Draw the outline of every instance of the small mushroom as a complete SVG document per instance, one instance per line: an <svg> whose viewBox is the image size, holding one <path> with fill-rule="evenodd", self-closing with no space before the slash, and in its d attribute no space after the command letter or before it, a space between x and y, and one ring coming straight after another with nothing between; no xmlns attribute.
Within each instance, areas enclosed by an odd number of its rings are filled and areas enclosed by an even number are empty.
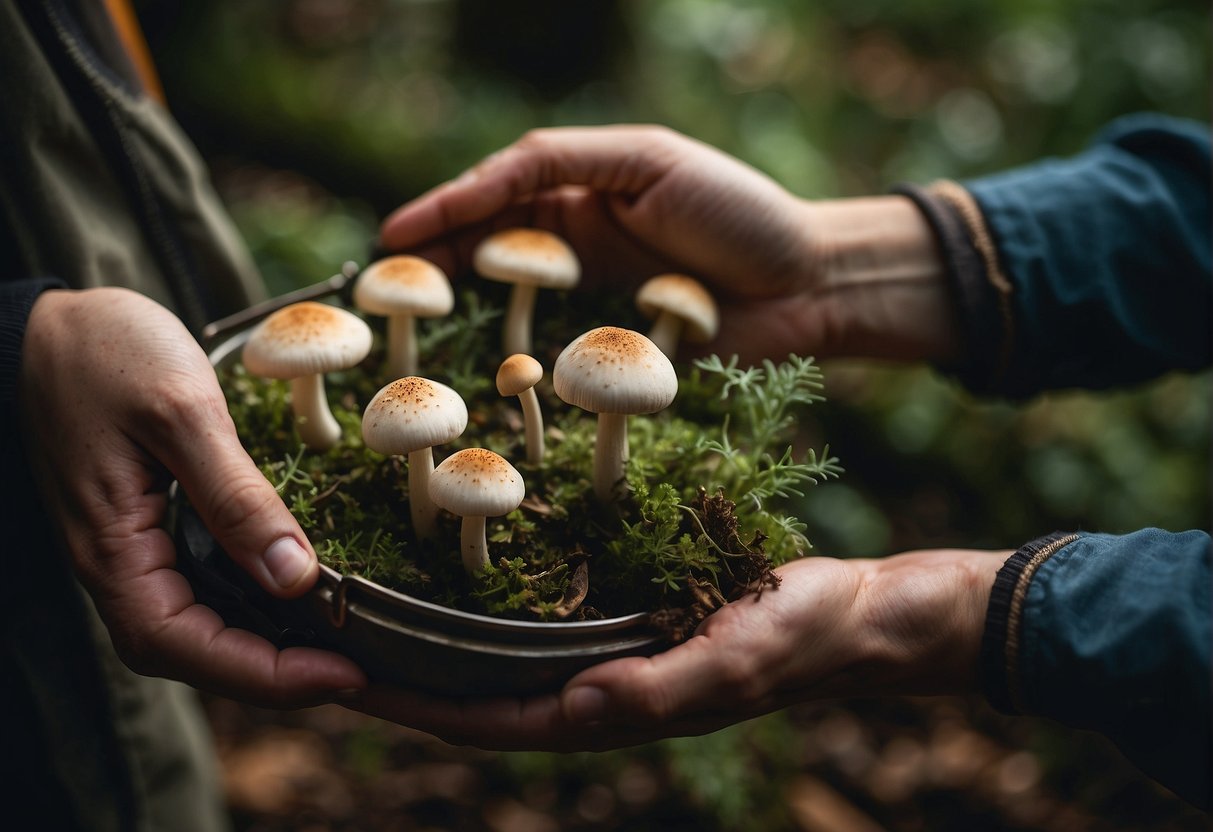
<svg viewBox="0 0 1213 832"><path fill-rule="evenodd" d="M341 435L341 429L331 412L326 398L323 374L354 366L366 357L371 347L372 334L365 322L354 314L330 305L308 301L287 306L270 315L251 332L242 354L242 360L248 372L263 377L290 380L296 428L303 442L313 450L325 450L335 445Z"/></svg>
<svg viewBox="0 0 1213 832"><path fill-rule="evenodd" d="M423 258L409 255L399 255L385 258L369 265L359 276L354 289L353 299L356 306L365 312L387 317L388 369L392 378L414 375L418 372L418 353L414 322L417 317L439 317L451 313L454 303L453 292L449 281L441 269Z"/></svg>
<svg viewBox="0 0 1213 832"><path fill-rule="evenodd" d="M596 496L602 503L621 499L627 491L624 470L628 456L627 415L652 413L665 408L673 401L678 389L678 380L670 360L644 335L630 330L609 326L595 329L581 335L566 347L555 363L553 377L555 391L562 400L598 415L593 471L593 485Z"/></svg>
<svg viewBox="0 0 1213 832"><path fill-rule="evenodd" d="M519 396L524 416L527 462L533 465L541 465L544 454L543 419L534 388L543 377L543 366L532 356L522 353L517 353L510 356L500 365L496 378L497 389L502 397Z"/></svg>
<svg viewBox="0 0 1213 832"><path fill-rule="evenodd" d="M668 356L674 358L681 338L692 343L703 343L711 340L718 332L719 318L717 306L711 295L700 282L682 274L663 274L651 278L640 287L635 298L636 305L645 316L655 320L648 337Z"/></svg>
<svg viewBox="0 0 1213 832"><path fill-rule="evenodd" d="M453 453L435 469L429 484L431 498L435 504L461 517L461 547L462 563L469 574L482 570L489 563L485 531L485 517L507 514L518 506L525 495L525 484L519 472L500 455L483 448L470 448Z"/></svg>
<svg viewBox="0 0 1213 832"><path fill-rule="evenodd" d="M481 242L474 251L473 262L476 271L483 277L513 285L503 331L503 346L505 355L532 352L532 320L537 288L567 289L576 285L580 278L580 264L572 249L556 235L538 229L516 228L494 233Z"/></svg>
<svg viewBox="0 0 1213 832"><path fill-rule="evenodd" d="M451 387L423 378L410 376L389 383L374 396L363 414L362 433L366 445L373 450L388 455L408 455L408 488L411 519L418 539L432 537L436 526L437 509L430 498L429 480L434 468L432 446L453 440L462 434L468 422L468 411L462 398Z"/></svg>

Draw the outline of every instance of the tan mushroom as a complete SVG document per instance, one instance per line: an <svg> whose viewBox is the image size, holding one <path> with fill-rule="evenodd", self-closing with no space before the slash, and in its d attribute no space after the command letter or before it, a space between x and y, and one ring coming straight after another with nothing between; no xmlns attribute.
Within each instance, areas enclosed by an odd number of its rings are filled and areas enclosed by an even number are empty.
<svg viewBox="0 0 1213 832"><path fill-rule="evenodd" d="M518 396L523 411L525 428L525 439L528 463L532 465L542 464L544 453L543 419L535 389L543 375L542 365L530 355L517 353L510 356L500 365L496 378L497 389L502 397Z"/></svg>
<svg viewBox="0 0 1213 832"><path fill-rule="evenodd" d="M635 301L640 311L655 322L647 336L668 356L674 358L680 340L696 343L705 343L715 337L719 326L719 316L717 306L711 295L699 281L681 274L662 274L649 279L638 290Z"/></svg>
<svg viewBox="0 0 1213 832"><path fill-rule="evenodd" d="M461 547L462 563L469 574L479 571L489 564L485 528L485 517L504 515L516 508L525 497L525 484L519 472L500 455L483 448L469 448L452 454L435 469L429 483L430 495L435 504L461 517Z"/></svg>
<svg viewBox="0 0 1213 832"><path fill-rule="evenodd" d="M465 402L455 391L445 385L421 377L404 377L384 386L369 403L363 415L362 432L366 445L373 450L388 455L408 455L408 486L410 514L416 536L420 539L432 537L436 526L437 509L430 498L429 479L434 467L432 446L453 440L462 434L467 425L468 413Z"/></svg>
<svg viewBox="0 0 1213 832"><path fill-rule="evenodd" d="M354 288L353 303L364 312L387 317L388 363L389 377L396 378L414 375L418 372L418 353L415 325L416 317L438 317L448 315L453 310L454 298L450 282L441 269L424 259L409 255L398 255L375 261L360 273Z"/></svg>
<svg viewBox="0 0 1213 832"><path fill-rule="evenodd" d="M628 458L627 415L652 413L664 409L673 401L678 389L678 380L670 360L646 337L640 333L615 327L599 327L580 336L567 346L557 359L553 373L554 390L562 400L598 415L593 474L593 490L600 501L608 502L620 499L626 494L625 465Z"/></svg>
<svg viewBox="0 0 1213 832"><path fill-rule="evenodd" d="M310 301L290 305L271 314L252 331L242 353L242 360L248 372L263 377L289 380L296 427L303 442L313 450L324 450L333 446L341 437L341 429L332 414L326 398L323 374L354 366L365 358L371 348L372 334L365 322L350 312L325 304Z"/></svg>
<svg viewBox="0 0 1213 832"><path fill-rule="evenodd" d="M483 277L513 285L503 331L503 348L506 355L532 352L532 320L537 288L569 289L580 281L580 264L572 249L556 235L539 229L515 228L494 233L480 243L472 255L475 270Z"/></svg>

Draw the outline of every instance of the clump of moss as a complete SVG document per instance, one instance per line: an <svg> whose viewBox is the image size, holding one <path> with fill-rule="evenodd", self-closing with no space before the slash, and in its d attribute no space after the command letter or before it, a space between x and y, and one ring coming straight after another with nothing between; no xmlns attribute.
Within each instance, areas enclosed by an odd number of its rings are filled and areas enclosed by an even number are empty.
<svg viewBox="0 0 1213 832"><path fill-rule="evenodd" d="M454 608L502 616L548 620L610 617L648 609L676 638L689 634L703 617L728 600L778 584L773 567L808 551L804 524L780 511L780 500L842 471L827 450L795 459L788 443L800 408L820 400L821 374L812 359L791 356L786 362L747 369L714 357L696 363L682 380L679 397L667 412L632 420L627 478L632 492L620 504L604 506L595 501L589 482L595 429L593 417L556 399L548 377L538 391L548 423L548 452L541 466L526 464L519 410L493 390L497 309L467 292L456 314L433 326L422 336L423 373L456 389L468 401L469 425L461 439L436 449L437 458L463 447L484 446L512 460L526 480L528 498L506 517L489 518L487 528L492 564L477 576L468 576L460 564L458 519L444 516L433 540L417 540L409 527L406 464L369 450L361 440L361 408L388 379L379 376L383 355L376 351L358 368L329 376L330 403L344 434L337 446L321 454L302 448L292 428L286 383L250 377L239 365L219 370L233 418L246 447L310 537L322 562L341 573L358 575L395 590Z"/></svg>

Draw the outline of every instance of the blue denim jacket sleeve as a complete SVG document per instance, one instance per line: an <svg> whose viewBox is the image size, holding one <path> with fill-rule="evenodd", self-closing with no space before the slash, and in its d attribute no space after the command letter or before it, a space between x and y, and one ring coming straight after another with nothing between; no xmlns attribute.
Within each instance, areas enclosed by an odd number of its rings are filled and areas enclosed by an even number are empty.
<svg viewBox="0 0 1213 832"><path fill-rule="evenodd" d="M1213 361L1210 315L1213 305L1213 213L1211 209L1211 143L1209 125L1144 113L1119 119L1103 130L1086 151L1070 159L1054 159L964 183L981 216L965 220L991 238L1006 297L1001 297L980 257L972 257L972 239L942 239L946 259L955 267L963 321L988 321L990 326L977 327L964 366L952 368L966 385L979 392L1023 398L1043 390L1070 387L1101 388L1143 381L1174 369L1198 369ZM1004 315L996 310L1001 302L1009 306Z"/></svg>
<svg viewBox="0 0 1213 832"><path fill-rule="evenodd" d="M1210 654L1213 643L1213 580L1209 534L1202 531L1174 533L1148 529L1121 536L1098 534L1055 534L1027 545L1008 560L999 575L992 594L982 649L982 680L988 698L1002 710L1043 715L1072 726L1093 729L1109 737L1142 770L1189 801L1207 810L1213 803L1213 739Z"/></svg>

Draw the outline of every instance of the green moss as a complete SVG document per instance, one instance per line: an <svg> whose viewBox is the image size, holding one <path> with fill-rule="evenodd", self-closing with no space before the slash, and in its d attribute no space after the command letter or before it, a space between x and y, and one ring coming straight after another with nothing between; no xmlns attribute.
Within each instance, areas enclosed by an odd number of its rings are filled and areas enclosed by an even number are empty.
<svg viewBox="0 0 1213 832"><path fill-rule="evenodd" d="M596 422L593 416L557 400L547 378L538 390L547 426L547 455L540 466L526 464L517 400L498 397L494 388L497 309L466 292L457 313L422 333L423 373L456 389L468 402L470 423L462 438L434 450L438 459L462 447L485 446L512 460L526 481L528 497L517 510L486 522L492 565L470 578L460 564L458 519L443 515L435 539L419 542L409 529L406 463L368 450L360 437L361 408L388 379L378 376L383 354L376 350L361 367L328 376L328 397L345 435L336 447L320 454L302 448L292 427L287 384L250 377L239 365L219 370L232 415L247 448L312 540L322 562L342 573L360 575L390 588L463 610L543 620L613 616L644 610L661 610L673 632L689 632L697 621L726 600L777 582L770 568L808 551L803 522L782 512L783 499L842 471L828 452L795 459L787 443L799 409L820 401L821 373L811 359L791 357L786 363L743 369L715 357L697 363L684 375L678 400L665 413L630 419L629 498L614 506L598 505L589 484ZM554 344L571 335L540 332Z"/></svg>

